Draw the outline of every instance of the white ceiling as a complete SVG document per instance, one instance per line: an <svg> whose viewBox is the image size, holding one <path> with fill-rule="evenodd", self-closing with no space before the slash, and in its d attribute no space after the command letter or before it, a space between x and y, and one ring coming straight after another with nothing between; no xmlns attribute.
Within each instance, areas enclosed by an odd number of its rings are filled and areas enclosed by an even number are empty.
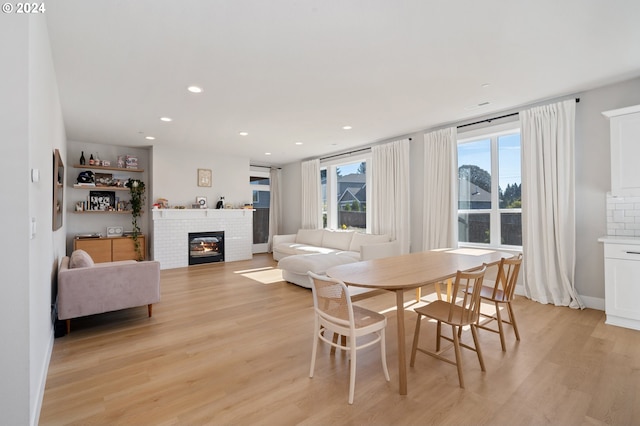
<svg viewBox="0 0 640 426"><path fill-rule="evenodd" d="M168 145L201 151L215 149L222 154L249 157L253 164L281 165L297 160L339 152L418 131L585 90L640 75L640 0L547 0L527 1L487 0L432 1L424 0L58 0L46 3L46 14L68 140L131 146ZM187 92L187 85L202 85L204 92L198 95ZM174 119L170 124L159 121L162 115ZM468 108L483 102L491 103L481 108Z"/></svg>

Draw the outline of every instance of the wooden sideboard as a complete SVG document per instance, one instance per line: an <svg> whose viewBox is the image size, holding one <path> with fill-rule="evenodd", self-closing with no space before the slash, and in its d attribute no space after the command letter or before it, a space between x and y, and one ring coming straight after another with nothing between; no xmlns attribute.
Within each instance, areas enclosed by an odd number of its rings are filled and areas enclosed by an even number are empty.
<svg viewBox="0 0 640 426"><path fill-rule="evenodd" d="M135 249L134 243L131 237L108 237L104 238L96 238L74 239L74 250L79 249L85 250L92 258L95 263L107 262L125 260L137 260L137 255ZM144 235L139 235L138 238L143 259L146 259L146 240Z"/></svg>

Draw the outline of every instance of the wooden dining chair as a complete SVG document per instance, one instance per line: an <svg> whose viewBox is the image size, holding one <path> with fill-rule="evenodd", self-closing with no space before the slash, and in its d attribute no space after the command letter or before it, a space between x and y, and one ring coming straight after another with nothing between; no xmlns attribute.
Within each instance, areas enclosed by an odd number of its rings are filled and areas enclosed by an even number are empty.
<svg viewBox="0 0 640 426"><path fill-rule="evenodd" d="M465 348L476 352L482 371L486 371L477 335L476 329L479 316L480 304L480 291L486 269L485 265L480 269L470 272L458 271L453 284L451 301L437 300L414 310L418 314L411 353L410 367L414 366L417 351L421 352L448 363L456 365L458 373L460 387L464 389L464 383L462 367L461 348ZM420 334L421 322L423 316L437 321L436 332L436 347L434 351L418 347ZM460 332L463 326L470 326L474 343L473 347L460 342ZM451 337L442 335L442 322L451 326ZM454 348L455 359L441 355L452 347ZM441 349L441 338L453 344Z"/></svg>
<svg viewBox="0 0 640 426"><path fill-rule="evenodd" d="M348 351L350 361L349 404L353 403L354 398L356 367L356 354L358 350L380 343L383 372L386 380L390 380L386 362L385 331L387 321L384 315L352 304L347 286L341 281L309 272L313 295L315 315L314 328L314 337L309 377L313 377L318 345L322 341L334 347ZM347 337L346 344L329 338L328 333ZM358 345L357 338L375 333L375 338Z"/></svg>
<svg viewBox="0 0 640 426"><path fill-rule="evenodd" d="M503 352L506 348L503 323L510 324L514 331L517 341L520 341L520 337L511 301L512 302L520 268L522 263L523 256L520 253L517 257L510 259L502 258L499 265L496 279L493 286L483 285L480 292L481 300L485 300L491 302L495 305L495 314L489 315L481 312L478 324L479 328L499 334ZM509 320L503 319L500 309L501 305L506 306ZM497 321L497 329L487 326L493 321Z"/></svg>

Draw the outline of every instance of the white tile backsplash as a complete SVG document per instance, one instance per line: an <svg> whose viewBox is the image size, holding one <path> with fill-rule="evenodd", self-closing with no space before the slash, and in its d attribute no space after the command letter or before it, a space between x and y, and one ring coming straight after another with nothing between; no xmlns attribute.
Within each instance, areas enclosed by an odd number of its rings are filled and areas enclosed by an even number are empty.
<svg viewBox="0 0 640 426"><path fill-rule="evenodd" d="M623 197L616 197L607 192L607 235L612 236L627 236L640 237L640 197L635 196Z"/></svg>

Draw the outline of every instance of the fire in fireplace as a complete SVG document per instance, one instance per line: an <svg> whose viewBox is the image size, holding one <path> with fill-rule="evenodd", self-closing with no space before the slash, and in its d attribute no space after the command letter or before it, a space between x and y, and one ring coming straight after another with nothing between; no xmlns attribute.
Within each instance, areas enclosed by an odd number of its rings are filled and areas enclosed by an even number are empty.
<svg viewBox="0 0 640 426"><path fill-rule="evenodd" d="M224 262L224 231L217 231L215 232L206 232L188 233L189 243L188 247L189 251L188 265L193 265L216 262Z"/></svg>

